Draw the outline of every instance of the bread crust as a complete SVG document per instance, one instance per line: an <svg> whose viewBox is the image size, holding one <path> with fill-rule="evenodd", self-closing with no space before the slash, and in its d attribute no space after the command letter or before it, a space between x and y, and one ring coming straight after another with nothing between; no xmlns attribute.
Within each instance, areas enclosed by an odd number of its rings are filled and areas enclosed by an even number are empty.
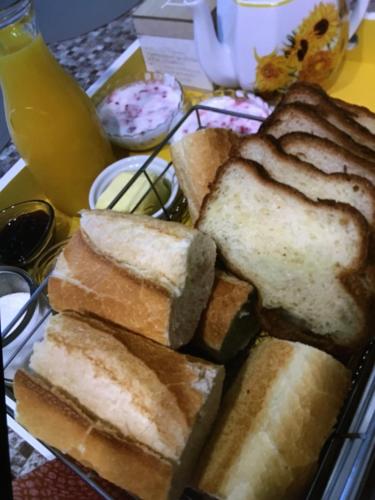
<svg viewBox="0 0 375 500"><path fill-rule="evenodd" d="M313 148L325 150L333 155L339 156L344 162L357 164L366 174L366 178L375 186L375 171L373 163L352 153L352 152L345 149L337 145L333 142L325 138L316 136L302 132L293 132L282 136L279 140L282 148L288 150L288 147L299 142L309 144ZM359 172L355 175L362 176Z"/></svg>
<svg viewBox="0 0 375 500"><path fill-rule="evenodd" d="M232 275L216 269L215 281L208 304L202 315L193 339L193 344L200 351L204 351L205 355L221 363L233 358L250 341L259 325L255 302L255 289L251 284L239 279Z"/></svg>
<svg viewBox="0 0 375 500"><path fill-rule="evenodd" d="M375 114L366 107L347 102L337 98L333 98L334 103L343 109L355 120L370 131L371 133L375 134Z"/></svg>
<svg viewBox="0 0 375 500"><path fill-rule="evenodd" d="M51 387L39 377L31 375L19 369L15 375L14 388L17 401L17 419L23 425L35 436L50 445L68 454L80 462L95 470L99 475L118 486L146 499L164 499L169 497L174 470L174 466L169 461L147 449L129 440L120 439L98 428L93 420L82 412L73 402Z"/></svg>
<svg viewBox="0 0 375 500"><path fill-rule="evenodd" d="M146 331L150 339L163 344L168 344L169 316L171 299L166 290L131 274L127 270L116 265L107 258L95 252L83 236L81 231L77 231L65 247L60 258L66 261L68 268L69 276L60 276L55 273L51 275L48 284L48 290L51 307L57 311L73 311L98 317L117 324L138 333Z"/></svg>
<svg viewBox="0 0 375 500"><path fill-rule="evenodd" d="M202 455L201 461L197 469L195 481L201 490L210 493L216 492L216 483L219 477L223 483L228 477L231 466L237 459L238 447L246 433L251 433L258 418L265 406L267 393L278 374L288 363L294 351L291 344L276 341L267 352L267 356L261 356L262 363L259 363L259 352L263 351L263 347L252 349L246 363L253 363L252 373L257 373L257 377L247 385L247 393L251 394L251 398L244 398L240 406L235 428L226 428L227 420L240 393L243 382L245 367L241 370L237 378L226 395L222 413L215 426L214 435L207 444ZM214 478L205 472L210 465L210 461L215 447L215 436L219 436L231 432L231 438L225 443L225 447L216 460Z"/></svg>
<svg viewBox="0 0 375 500"><path fill-rule="evenodd" d="M254 291L254 287L250 284L221 271L216 271L215 282L208 305L202 315L196 334L197 341L216 351L220 351L227 335L230 329L231 323L243 304L248 300L250 294Z"/></svg>
<svg viewBox="0 0 375 500"><path fill-rule="evenodd" d="M298 102L313 106L320 116L324 118L335 126L351 136L355 140L360 144L365 145L375 152L375 136L369 130L353 119L349 113L345 111L343 107L336 105L335 101L329 97L323 89L317 85L309 84L305 82L297 82L288 89L288 91L284 96L281 103L284 104Z"/></svg>
<svg viewBox="0 0 375 500"><path fill-rule="evenodd" d="M330 210L341 211L344 220L349 216L357 226L361 239L361 245L357 250L357 254L350 266L337 275L337 278L352 297L363 314L363 324L356 336L352 339L348 348L357 349L368 338L372 299L374 287L372 265L368 260L370 233L369 227L363 216L355 209L346 204L327 200L316 202L308 198L299 191L287 185L278 182L271 178L266 170L260 165L254 162L240 158L233 158L219 168L215 179L211 186L209 194L205 197L200 215L196 223L196 227L200 227L201 221L204 219L209 202L216 197L216 187L225 173L231 169L233 162L239 163L244 169L250 169L260 182L269 187L277 190L295 198L305 205L323 210ZM224 249L217 246L228 268L241 279L246 279L235 265L228 258ZM363 275L369 276L370 284L365 285Z"/></svg>
<svg viewBox="0 0 375 500"><path fill-rule="evenodd" d="M280 498L301 499L315 468L321 447L331 431L349 386L350 372L328 355L318 350L296 343L265 337L252 351L236 380L224 398L222 411L208 444L205 448L197 472L196 483L199 489L218 498L255 498L259 499Z"/></svg>
<svg viewBox="0 0 375 500"><path fill-rule="evenodd" d="M371 149L358 143L347 134L330 123L324 118L320 116L312 106L298 102L279 105L274 111L263 123L258 132L275 136L275 132L279 124L282 123L285 116L290 116L291 118L286 126L286 130L281 133L277 130L276 138L291 132L296 132L302 130L294 127L292 117L299 116L303 118L308 123L318 127L321 132L315 135L328 138L340 146L373 163L375 162L375 152Z"/></svg>
<svg viewBox="0 0 375 500"><path fill-rule="evenodd" d="M193 388L197 378L196 374L192 371L191 366L195 365L197 369L210 366L209 362L162 347L137 335L118 329L109 329L110 334L112 335L128 349L132 354L140 359L153 371L160 382L168 387L169 391L174 395L178 403L180 409L184 415L189 426L193 426L196 417L203 403L203 396L198 391L190 390L186 390L187 387ZM98 326L103 329L102 322L95 322Z"/></svg>
<svg viewBox="0 0 375 500"><path fill-rule="evenodd" d="M238 150L239 155L246 159L246 151L247 145L255 142L271 151L273 155L279 158L280 162L286 161L290 164L297 170L305 173L323 184L324 182L337 183L345 183L350 182L354 183L367 193L367 199L370 199L371 206L369 212L369 217L367 220L373 232L375 228L375 188L370 181L362 177L355 175L340 173L327 174L321 171L312 164L301 160L297 157L285 153L278 141L273 136L253 135L243 140ZM262 165L271 177L282 184L283 180L276 179L272 174L272 168L270 173L266 165ZM324 200L325 196L319 196L318 201ZM308 197L308 193L303 193ZM283 166L279 168L282 170ZM335 199L334 201L339 201Z"/></svg>

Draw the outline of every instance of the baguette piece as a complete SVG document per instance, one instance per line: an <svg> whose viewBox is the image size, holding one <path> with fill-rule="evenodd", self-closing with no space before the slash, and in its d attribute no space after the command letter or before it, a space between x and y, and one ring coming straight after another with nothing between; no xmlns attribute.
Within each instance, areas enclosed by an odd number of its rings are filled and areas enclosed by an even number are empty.
<svg viewBox="0 0 375 500"><path fill-rule="evenodd" d="M217 168L229 158L231 149L237 145L239 141L239 137L232 131L225 129L208 128L199 130L185 136L179 141L171 145L171 153L174 166L180 185L188 201L190 215L193 222L197 220L203 200L209 190L209 184L214 180Z"/></svg>
<svg viewBox="0 0 375 500"><path fill-rule="evenodd" d="M375 153L370 149L358 143L347 134L330 123L317 113L313 106L295 102L295 103L279 105L270 116L265 121L260 128L260 132L271 135L277 138L293 132L303 132L327 139L360 157L375 163Z"/></svg>
<svg viewBox="0 0 375 500"><path fill-rule="evenodd" d="M206 198L198 224L199 228L214 238L227 267L236 275L253 283L259 292L263 307L269 309L281 309L289 316L290 320L299 324L307 331L321 336L329 342L355 349L368 336L369 330L368 322L372 300L371 287L364 283L363 271L370 267L368 260L369 230L366 221L358 211L347 205L331 202L314 202L292 188L271 179L259 164L241 159L233 159L221 167L211 191Z"/></svg>
<svg viewBox="0 0 375 500"><path fill-rule="evenodd" d="M279 340L268 337L252 350L249 357L233 385L225 395L221 413L198 467L196 483L199 489L221 499L267 500L303 498L317 464L320 450L332 430L349 388L350 372L331 356L315 348L298 343Z"/></svg>
<svg viewBox="0 0 375 500"><path fill-rule="evenodd" d="M117 324L167 346L176 348L190 341L209 297L214 279L215 245L212 240L198 231L179 224L160 220L149 217L118 213L108 210L82 211L80 228L64 249L49 280L48 289L51 306L57 311L74 311L99 317Z"/></svg>
<svg viewBox="0 0 375 500"><path fill-rule="evenodd" d="M39 377L21 370L17 370L14 380L14 389L17 400L17 420L33 435L47 444L70 456L84 465L94 470L102 477L122 488L135 493L141 498L160 499L171 497L170 492L172 479L174 474L174 467L172 463L152 451L129 440L122 439L104 430L96 424L96 419L82 411L73 400L58 391Z"/></svg>
<svg viewBox="0 0 375 500"><path fill-rule="evenodd" d="M66 313L53 316L48 323L45 339L35 346L29 365L58 398L63 394L63 402L76 413L80 413L95 431L101 431L110 438L129 445L135 455L150 455L151 461L159 464L167 475L162 478L165 491L161 498L170 497L166 492L173 487L172 483L178 478L179 490L184 486L194 461L213 420L219 404L224 373L222 368L199 359L183 355L129 332L110 330L97 321L89 322L82 317ZM41 428L35 428L33 421L34 410L18 392L16 382L16 391L18 418L30 431L54 446L65 444L55 441L49 433L64 416L49 420L49 410L37 406ZM137 477L138 484L128 483L126 457L125 450L124 457L116 469L123 467L123 478L120 483L108 472L103 477L139 495L139 489L149 485L147 477ZM77 452L89 453L85 449L86 436L78 435L70 444ZM101 474L101 460L89 454L81 458ZM106 457L111 457L111 450L102 439L101 444ZM155 498L151 489L145 497ZM155 473L151 468L147 473L152 477ZM69 449L62 447L64 452L70 453ZM86 424L86 431L91 432Z"/></svg>
<svg viewBox="0 0 375 500"><path fill-rule="evenodd" d="M310 163L320 170L327 174L342 173L364 177L368 180L375 186L375 169L373 163L357 156L349 151L344 149L333 142L327 139L301 132L293 132L280 137L279 142L282 148L289 154L296 156L302 160Z"/></svg>
<svg viewBox="0 0 375 500"><path fill-rule="evenodd" d="M367 180L358 176L339 173L328 175L318 169L313 165L300 160L283 152L274 139L270 136L264 136L256 134L248 137L243 140L238 151L240 156L246 159L254 161L262 165L273 179L293 187L315 201L322 199L332 200L348 204L360 211L368 222L372 230L375 231L375 187Z"/></svg>
<svg viewBox="0 0 375 500"><path fill-rule="evenodd" d="M285 104L297 102L313 106L319 115L354 139L358 143L363 145L375 151L375 135L357 122L341 107L337 106L334 102L321 87L303 82L297 82L290 87L281 102Z"/></svg>
<svg viewBox="0 0 375 500"><path fill-rule="evenodd" d="M351 117L353 119L361 125L369 130L373 134L375 134L375 114L366 107L347 102L337 98L332 99L335 103L335 104L346 111Z"/></svg>
<svg viewBox="0 0 375 500"><path fill-rule="evenodd" d="M256 303L255 290L252 285L221 270L217 270L211 295L207 307L203 313L194 338L195 343L216 360L225 362L236 355L242 349L246 346L257 331L259 322L256 313Z"/></svg>

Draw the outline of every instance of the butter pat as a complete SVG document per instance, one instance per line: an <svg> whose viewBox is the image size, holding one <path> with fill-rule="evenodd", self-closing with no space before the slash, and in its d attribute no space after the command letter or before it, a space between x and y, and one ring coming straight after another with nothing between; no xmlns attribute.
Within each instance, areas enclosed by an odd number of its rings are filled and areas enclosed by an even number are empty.
<svg viewBox="0 0 375 500"><path fill-rule="evenodd" d="M160 210L161 205L153 189L150 190L150 183L144 174L141 174L136 180L128 189L122 197L113 208L113 210L123 212L131 212L140 200L145 196L139 205L135 210L134 213L146 215L150 215ZM132 178L136 172L122 172L116 176L99 196L96 202L95 208L104 209L108 206L121 190ZM153 173L149 172L147 174L159 195L160 198L164 205L168 201L170 194L170 188L168 182L164 179L159 179L155 185L157 175Z"/></svg>

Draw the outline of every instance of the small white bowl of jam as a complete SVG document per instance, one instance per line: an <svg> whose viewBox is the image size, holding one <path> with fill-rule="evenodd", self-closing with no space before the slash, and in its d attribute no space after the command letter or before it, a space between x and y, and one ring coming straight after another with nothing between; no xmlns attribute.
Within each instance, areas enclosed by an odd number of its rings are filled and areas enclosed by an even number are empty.
<svg viewBox="0 0 375 500"><path fill-rule="evenodd" d="M97 107L97 113L105 131L112 142L118 145L134 151L148 150L159 144L183 115L185 107L183 88L174 76L169 74L147 72L129 83L120 85L107 94Z"/></svg>
<svg viewBox="0 0 375 500"><path fill-rule="evenodd" d="M137 172L141 169L149 157L145 155L137 155L121 159L103 170L95 180L91 187L89 195L89 208L94 209L103 209L110 208L116 211L146 215L150 215L156 218L168 218L168 214L176 201L179 191L179 184L173 167L161 158L157 157L136 177ZM127 189L111 208L111 205L123 188Z"/></svg>

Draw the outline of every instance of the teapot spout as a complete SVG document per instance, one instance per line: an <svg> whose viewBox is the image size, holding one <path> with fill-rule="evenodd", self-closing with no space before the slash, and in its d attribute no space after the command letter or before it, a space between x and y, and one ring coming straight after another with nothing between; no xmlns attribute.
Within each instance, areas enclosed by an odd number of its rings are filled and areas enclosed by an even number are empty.
<svg viewBox="0 0 375 500"><path fill-rule="evenodd" d="M208 4L206 0L184 0L184 4L192 9L193 13L194 33L195 44L201 65L210 80L218 85L228 87L236 87L239 85L233 63L233 59L229 45L219 42L215 31L213 22Z"/></svg>

